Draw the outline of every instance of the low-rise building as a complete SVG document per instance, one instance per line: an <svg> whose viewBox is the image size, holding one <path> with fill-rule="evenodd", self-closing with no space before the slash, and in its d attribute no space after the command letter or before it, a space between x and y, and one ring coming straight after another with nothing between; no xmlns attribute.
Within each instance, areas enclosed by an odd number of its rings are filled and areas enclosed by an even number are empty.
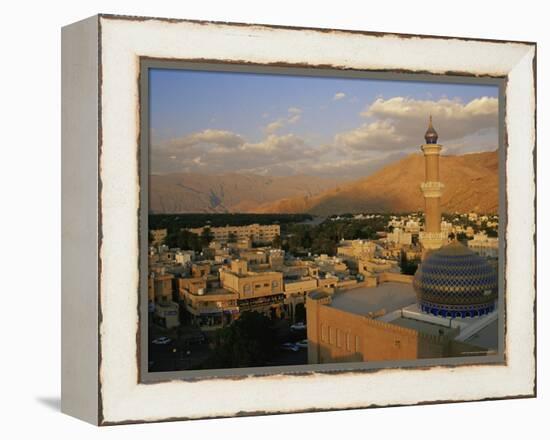
<svg viewBox="0 0 550 440"><path fill-rule="evenodd" d="M174 258L176 263L182 265L188 264L192 262L193 259L195 254L194 251L184 250L185 251L179 250L175 252Z"/></svg>
<svg viewBox="0 0 550 440"><path fill-rule="evenodd" d="M453 224L444 220L442 220L440 226L441 231L444 235L445 233L447 237L453 232Z"/></svg>
<svg viewBox="0 0 550 440"><path fill-rule="evenodd" d="M318 288L318 279L308 276L303 277L294 277L284 278L283 282L284 284L284 292L285 298L284 302L286 314L291 321L295 321L296 311L297 304L305 304L307 294L314 291Z"/></svg>
<svg viewBox="0 0 550 440"><path fill-rule="evenodd" d="M285 297L283 289L283 276L282 272L270 271L265 271L257 272L249 271L248 264L245 260L233 260L230 267L220 268L220 283L223 288L238 294L238 299L237 303L241 312L248 310L261 312L273 317L279 317L282 311Z"/></svg>
<svg viewBox="0 0 550 440"><path fill-rule="evenodd" d="M478 254L478 255L489 258L498 258L499 246L499 242L498 237L488 237L483 231L474 235L472 240L468 240L467 244L470 249Z"/></svg>
<svg viewBox="0 0 550 440"><path fill-rule="evenodd" d="M157 324L162 326L168 329L179 326L179 305L175 302L168 300L157 301L154 306L153 319Z"/></svg>
<svg viewBox="0 0 550 440"><path fill-rule="evenodd" d="M249 265L260 265L268 263L268 251L263 249L248 249L246 250L240 250L238 254L239 254L239 258L247 261Z"/></svg>
<svg viewBox="0 0 550 440"><path fill-rule="evenodd" d="M202 278L196 279L184 279L180 280L180 284L179 295L187 311L191 317L191 322L195 325L199 326L202 330L213 330L229 324L238 317L239 309L237 304L238 294L222 288L207 288L207 282Z"/></svg>
<svg viewBox="0 0 550 440"><path fill-rule="evenodd" d="M394 228L392 232L386 235L388 242L399 245L411 245L412 241L412 233L403 231L401 228Z"/></svg>
<svg viewBox="0 0 550 440"><path fill-rule="evenodd" d="M468 321L464 320L451 325L450 320L424 314L418 310L415 293L410 283L391 281L380 284L376 287L361 287L331 294L320 291L309 294L306 301L308 348L308 364L327 363L408 360L427 358L436 358L488 353L496 342L496 332L490 335L490 347L481 347L472 343L472 335L485 329L494 320L494 316L487 316Z"/></svg>
<svg viewBox="0 0 550 440"><path fill-rule="evenodd" d="M398 266L397 261L393 260L374 258L367 259L360 259L358 265L358 273L365 275L371 275L383 272L389 272L387 271L397 270Z"/></svg>
<svg viewBox="0 0 550 440"><path fill-rule="evenodd" d="M275 237L280 236L280 225L275 224L270 225L250 224L252 225L240 226L234 226L212 227L206 226L198 228L190 228L189 231L198 235L202 235L205 229L209 229L214 239L222 242L233 241L238 242L242 240L249 240L255 243L269 243L273 241Z"/></svg>
<svg viewBox="0 0 550 440"><path fill-rule="evenodd" d="M155 270L151 271L148 278L149 297L150 301L159 302L171 300L173 293L173 285L174 275L166 272L164 267L159 267Z"/></svg>
<svg viewBox="0 0 550 440"><path fill-rule="evenodd" d="M191 274L193 278L207 278L211 273L211 264L207 262L203 262L201 263L194 263L191 268Z"/></svg>
<svg viewBox="0 0 550 440"><path fill-rule="evenodd" d="M421 227L419 221L411 219L406 222L404 228L405 232L408 232L412 234L419 234L420 232Z"/></svg>
<svg viewBox="0 0 550 440"><path fill-rule="evenodd" d="M374 256L376 249L376 244L371 241L365 240L343 240L338 243L337 250L337 256L341 258L345 261L357 261L361 258L369 258Z"/></svg>
<svg viewBox="0 0 550 440"><path fill-rule="evenodd" d="M343 260L343 258L337 257L331 257L325 254L323 254L316 258L315 258L314 262L320 272L328 273L332 273L334 274L339 273L348 274L349 270L348 266ZM359 258L355 259L354 257L353 262L355 263Z"/></svg>

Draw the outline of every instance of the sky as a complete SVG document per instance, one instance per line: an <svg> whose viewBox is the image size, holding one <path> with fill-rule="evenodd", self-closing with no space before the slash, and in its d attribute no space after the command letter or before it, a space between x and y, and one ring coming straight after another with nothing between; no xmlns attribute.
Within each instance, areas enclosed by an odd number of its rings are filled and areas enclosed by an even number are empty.
<svg viewBox="0 0 550 440"><path fill-rule="evenodd" d="M419 153L430 113L445 154L460 154L495 150L498 146L498 90L497 86L364 79L182 70L178 69L151 69L149 75L151 154L151 174L184 173L217 174L234 172L281 176L292 175L313 175L341 179L352 179L365 177L381 167L414 152Z"/></svg>

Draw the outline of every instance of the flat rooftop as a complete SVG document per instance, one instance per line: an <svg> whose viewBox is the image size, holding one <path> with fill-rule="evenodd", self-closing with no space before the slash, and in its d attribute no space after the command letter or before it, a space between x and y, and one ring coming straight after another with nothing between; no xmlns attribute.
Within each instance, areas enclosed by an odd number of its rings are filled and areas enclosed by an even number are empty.
<svg viewBox="0 0 550 440"><path fill-rule="evenodd" d="M497 312L479 317L469 318L445 318L426 314L420 311L416 303L403 309L399 312L379 318L380 320L403 327L419 331L425 334L439 335L441 330L445 335L452 328L459 328L459 334L454 338L458 341L462 341L485 349L497 351L498 347L498 336L499 324Z"/></svg>
<svg viewBox="0 0 550 440"><path fill-rule="evenodd" d="M385 309L386 313L390 313L412 304L416 302L416 296L411 284L394 282L387 282L374 287L360 287L337 293L332 297L331 307L355 314L364 315Z"/></svg>
<svg viewBox="0 0 550 440"><path fill-rule="evenodd" d="M437 336L440 335L442 336L452 332L454 330L453 328L437 324L404 317L401 317L389 322L392 324L411 329L418 331L425 334Z"/></svg>

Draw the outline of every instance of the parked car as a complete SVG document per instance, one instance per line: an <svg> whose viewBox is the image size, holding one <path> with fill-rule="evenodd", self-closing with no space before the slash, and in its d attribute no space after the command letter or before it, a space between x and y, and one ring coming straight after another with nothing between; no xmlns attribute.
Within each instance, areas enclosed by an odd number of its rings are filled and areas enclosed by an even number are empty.
<svg viewBox="0 0 550 440"><path fill-rule="evenodd" d="M306 330L307 327L306 326L303 322L299 322L290 326L290 329L294 331L302 331Z"/></svg>
<svg viewBox="0 0 550 440"><path fill-rule="evenodd" d="M299 349L297 345L289 342L288 342L281 344L281 349L286 351L290 351L297 352Z"/></svg>
<svg viewBox="0 0 550 440"><path fill-rule="evenodd" d="M304 339L294 344L300 348L306 348L308 347L308 343L307 339Z"/></svg>
<svg viewBox="0 0 550 440"><path fill-rule="evenodd" d="M165 345L171 342L171 340L169 337L163 336L153 340L152 343L156 345Z"/></svg>

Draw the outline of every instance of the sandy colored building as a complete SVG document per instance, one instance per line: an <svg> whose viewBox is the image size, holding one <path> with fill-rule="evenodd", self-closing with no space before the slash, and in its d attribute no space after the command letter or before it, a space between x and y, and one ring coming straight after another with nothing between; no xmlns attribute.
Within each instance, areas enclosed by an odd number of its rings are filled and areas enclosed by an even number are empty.
<svg viewBox="0 0 550 440"><path fill-rule="evenodd" d="M173 291L173 286L174 274L166 273L163 268L156 271L149 273L148 282L149 300L152 301L171 300Z"/></svg>
<svg viewBox="0 0 550 440"><path fill-rule="evenodd" d="M250 224L252 225L240 226L206 227L194 228L187 229L191 232L201 236L205 229L210 229L210 232L215 240L227 242L231 238L232 238L238 241L243 240L249 240L255 243L269 243L273 241L275 237L280 236L280 225L270 225Z"/></svg>
<svg viewBox="0 0 550 440"><path fill-rule="evenodd" d="M413 234L419 234L420 230L420 223L415 219L411 219L406 222L404 227L404 231Z"/></svg>
<svg viewBox="0 0 550 440"><path fill-rule="evenodd" d="M396 260L392 260L373 258L368 259L360 259L358 263L358 272L366 276L378 273L390 271L398 269Z"/></svg>
<svg viewBox="0 0 550 440"><path fill-rule="evenodd" d="M338 277L335 276L330 274L327 274L323 277L318 278L318 289L322 291L333 289L335 289L337 284L338 284Z"/></svg>
<svg viewBox="0 0 550 440"><path fill-rule="evenodd" d="M290 320L295 322L296 306L299 304L305 304L307 294L314 291L318 288L318 279L308 276L300 277L284 278L285 310Z"/></svg>
<svg viewBox="0 0 550 440"><path fill-rule="evenodd" d="M320 272L339 273L348 273L349 271L347 264L343 260L342 258L337 257L333 257L323 254L316 258L315 259L315 264ZM349 257L354 258L354 262L356 257Z"/></svg>
<svg viewBox="0 0 550 440"><path fill-rule="evenodd" d="M268 265L268 251L261 249L248 249L239 251L239 258L247 261L249 265Z"/></svg>
<svg viewBox="0 0 550 440"><path fill-rule="evenodd" d="M474 235L472 240L468 240L467 244L469 248L478 254L478 255L490 258L498 258L499 244L498 237L489 237L484 233L479 233Z"/></svg>
<svg viewBox="0 0 550 440"><path fill-rule="evenodd" d="M175 258L176 265L177 264L183 265L191 263L193 259L195 254L194 251L184 250L185 251L179 250L175 253L174 259Z"/></svg>
<svg viewBox="0 0 550 440"><path fill-rule="evenodd" d="M376 244L370 241L364 240L342 240L337 247L337 256L347 261L356 261L361 258L370 258L374 256L376 249Z"/></svg>
<svg viewBox="0 0 550 440"><path fill-rule="evenodd" d="M191 268L191 272L192 278L206 278L210 275L211 271L211 264L206 262L204 263L197 263L193 264Z"/></svg>
<svg viewBox="0 0 550 440"><path fill-rule="evenodd" d="M172 301L167 301L165 302L157 302L155 305L153 315L153 319L157 324L162 326L168 329L176 327L180 325L179 318L179 305Z"/></svg>
<svg viewBox="0 0 550 440"><path fill-rule="evenodd" d="M215 288L207 287L207 281L203 278L183 278L178 280L179 290L179 296L191 318L192 323L199 326L203 330L213 330L229 324L238 316L239 310L237 303L238 298L238 294L222 288Z"/></svg>
<svg viewBox="0 0 550 440"><path fill-rule="evenodd" d="M223 288L238 295L238 304L240 312L248 310L261 312L273 317L279 317L283 309L283 304L285 298L283 288L283 276L282 272L270 271L253 272L249 270L247 261L243 260L233 260L230 267L220 269L220 283Z"/></svg>
<svg viewBox="0 0 550 440"><path fill-rule="evenodd" d="M177 303L172 300L174 275L165 272L163 268L150 272L148 279L148 298L153 310L153 318L156 323L167 328L171 328L179 326L179 307Z"/></svg>
<svg viewBox="0 0 550 440"><path fill-rule="evenodd" d="M308 363L313 364L348 362L391 361L460 356L478 354L485 355L492 347L480 347L465 338L460 338L461 327L444 323L441 318L429 318L415 308L415 294L410 283L391 281L382 283L375 287L363 287L333 294L318 291L307 296L306 307L307 315ZM413 311L407 313L409 307ZM487 323L491 317L486 317ZM466 330L467 325L462 324Z"/></svg>
<svg viewBox="0 0 550 440"><path fill-rule="evenodd" d="M395 227L392 232L387 234L387 241L394 244L401 245L412 245L412 233L403 231L401 228Z"/></svg>
<svg viewBox="0 0 550 440"><path fill-rule="evenodd" d="M308 297L307 303L308 363L313 364L348 362L359 362L416 359L424 357L440 357L442 350L441 344L437 337L426 337L418 332L377 320L370 316L365 316L340 309L332 305L331 296L319 292Z"/></svg>

